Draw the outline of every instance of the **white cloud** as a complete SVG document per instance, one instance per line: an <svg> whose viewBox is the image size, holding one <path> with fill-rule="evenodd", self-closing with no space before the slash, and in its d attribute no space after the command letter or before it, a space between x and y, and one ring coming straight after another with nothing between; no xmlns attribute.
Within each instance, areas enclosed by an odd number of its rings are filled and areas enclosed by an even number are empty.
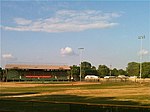
<svg viewBox="0 0 150 112"><path fill-rule="evenodd" d="M22 18L16 18L13 20L17 23L15 24L22 25L27 25L31 23L33 21Z"/></svg>
<svg viewBox="0 0 150 112"><path fill-rule="evenodd" d="M143 51L142 49L139 53L139 55L147 55L149 53L148 50L143 49Z"/></svg>
<svg viewBox="0 0 150 112"><path fill-rule="evenodd" d="M62 56L70 56L75 54L72 48L68 47L64 47L66 48L61 48L60 52Z"/></svg>
<svg viewBox="0 0 150 112"><path fill-rule="evenodd" d="M3 53L2 58L7 59L12 59L13 58L12 54L4 54Z"/></svg>
<svg viewBox="0 0 150 112"><path fill-rule="evenodd" d="M9 26L3 26L2 28L6 30L23 31L31 31L40 32L38 31L47 32L73 32L82 31L90 29L98 29L109 28L118 25L118 23L114 22L110 22L114 20L113 19L122 16L118 13L113 12L111 13L105 13L101 11L91 10L84 10L80 11L74 10L59 10L51 17L44 19L38 19L34 21L25 19L23 18L14 18L16 25L15 27Z"/></svg>

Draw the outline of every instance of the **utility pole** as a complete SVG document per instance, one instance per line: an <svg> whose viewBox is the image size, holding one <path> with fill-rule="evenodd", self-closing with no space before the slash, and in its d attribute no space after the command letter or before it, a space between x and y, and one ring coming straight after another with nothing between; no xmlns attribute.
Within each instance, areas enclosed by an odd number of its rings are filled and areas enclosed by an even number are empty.
<svg viewBox="0 0 150 112"><path fill-rule="evenodd" d="M80 52L80 81L81 83L82 71L81 65L82 61L82 52L84 48L78 48Z"/></svg>

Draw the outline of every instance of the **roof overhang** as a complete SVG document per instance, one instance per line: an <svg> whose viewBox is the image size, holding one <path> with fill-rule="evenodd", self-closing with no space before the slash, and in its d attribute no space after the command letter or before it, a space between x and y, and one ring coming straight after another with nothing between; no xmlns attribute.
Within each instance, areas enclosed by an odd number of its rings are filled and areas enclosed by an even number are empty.
<svg viewBox="0 0 150 112"><path fill-rule="evenodd" d="M43 70L70 70L70 66L64 65L59 66L55 65L32 65L18 64L7 64L5 67L5 69L33 69L38 70L36 69Z"/></svg>

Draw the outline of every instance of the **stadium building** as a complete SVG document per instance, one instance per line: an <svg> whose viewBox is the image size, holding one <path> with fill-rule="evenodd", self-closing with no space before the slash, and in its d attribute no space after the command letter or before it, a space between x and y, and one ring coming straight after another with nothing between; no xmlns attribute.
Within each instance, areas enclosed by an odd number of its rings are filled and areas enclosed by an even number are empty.
<svg viewBox="0 0 150 112"><path fill-rule="evenodd" d="M61 66L45 65L29 65L13 64L8 64L5 66L6 74L6 80L9 81L35 81L39 80L48 81L58 81L58 80L60 81L69 80L70 76L70 66L65 66L67 65Z"/></svg>

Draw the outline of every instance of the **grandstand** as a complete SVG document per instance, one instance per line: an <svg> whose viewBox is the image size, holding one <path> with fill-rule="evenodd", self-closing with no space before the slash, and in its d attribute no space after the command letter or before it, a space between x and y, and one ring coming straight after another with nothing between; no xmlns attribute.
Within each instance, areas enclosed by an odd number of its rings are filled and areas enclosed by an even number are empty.
<svg viewBox="0 0 150 112"><path fill-rule="evenodd" d="M70 67L66 65L61 66L47 65L31 65L15 64L7 64L5 67L6 73L6 77L7 81L35 81L39 80L52 81L65 80L69 80L70 75L68 71L70 71Z"/></svg>

